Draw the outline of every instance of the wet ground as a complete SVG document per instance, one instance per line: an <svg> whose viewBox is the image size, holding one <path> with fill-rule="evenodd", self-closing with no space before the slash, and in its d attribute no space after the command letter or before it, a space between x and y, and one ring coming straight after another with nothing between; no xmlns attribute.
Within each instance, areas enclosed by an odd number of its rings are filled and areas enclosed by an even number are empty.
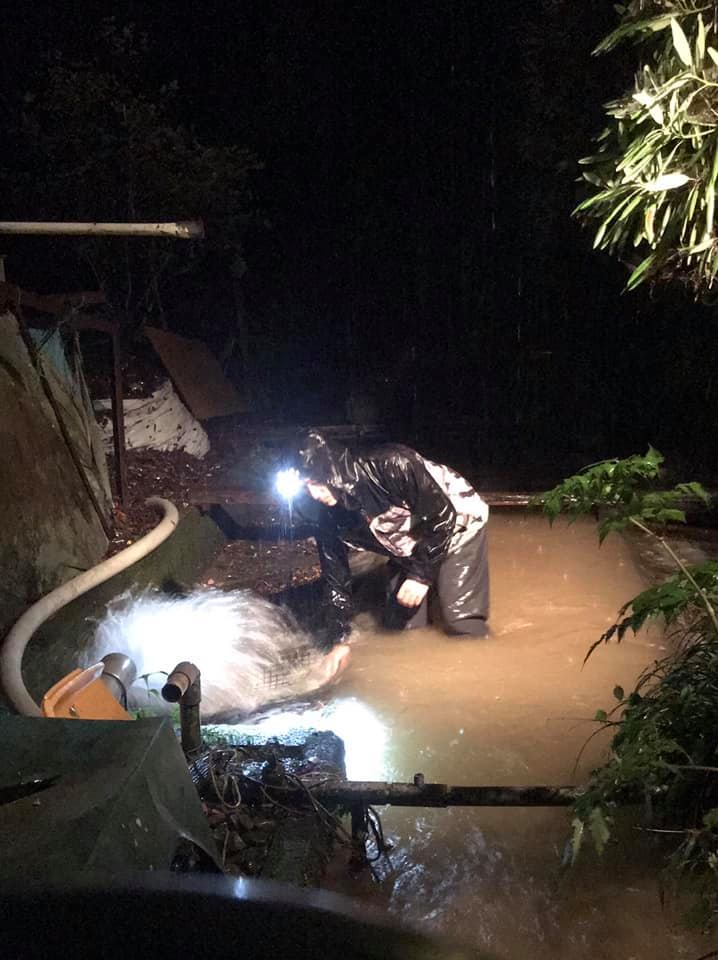
<svg viewBox="0 0 718 960"><path fill-rule="evenodd" d="M266 735L297 725L332 729L345 740L350 779L408 780L421 771L427 780L458 784L580 784L600 758L607 744L595 738L575 769L577 755L594 726L590 721L598 708L610 708L615 684L629 688L642 669L664 652L662 636L655 631L596 651L585 667L581 667L587 648L612 621L619 606L646 585L624 540L611 536L599 550L592 522L550 527L539 517L503 514L491 520L492 637L486 641L448 639L437 629L398 635L381 635L368 613L361 614L352 663L325 704L302 714L276 714L264 722ZM704 938L686 935L677 924L677 908L662 908L656 866L661 853L647 849L627 859L618 845L608 850L601 861L590 853L574 868L561 868L569 830L568 812L558 809L476 809L420 810L385 808L381 817L394 851L357 879L348 873L345 853L338 855L325 884L331 889L360 899L422 929L449 935L505 957L566 958L652 958L697 957L711 948Z"/></svg>
<svg viewBox="0 0 718 960"><path fill-rule="evenodd" d="M251 589L262 596L275 596L288 588L304 586L319 580L320 570L317 548L313 539L255 539L238 539L229 542L205 571L201 579L201 585L226 589Z"/></svg>

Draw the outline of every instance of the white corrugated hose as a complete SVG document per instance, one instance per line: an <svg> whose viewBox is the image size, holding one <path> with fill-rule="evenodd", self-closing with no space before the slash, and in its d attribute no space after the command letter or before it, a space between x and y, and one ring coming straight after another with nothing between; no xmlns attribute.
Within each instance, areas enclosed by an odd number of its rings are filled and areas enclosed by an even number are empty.
<svg viewBox="0 0 718 960"><path fill-rule="evenodd" d="M26 610L11 629L0 652L0 682L12 705L22 715L40 717L41 709L28 692L22 677L22 661L25 650L35 631L55 613L76 598L131 566L153 551L173 533L179 522L178 512L174 504L164 498L152 497L146 503L155 506L163 512L163 518L153 530L127 548L58 587L46 595Z"/></svg>

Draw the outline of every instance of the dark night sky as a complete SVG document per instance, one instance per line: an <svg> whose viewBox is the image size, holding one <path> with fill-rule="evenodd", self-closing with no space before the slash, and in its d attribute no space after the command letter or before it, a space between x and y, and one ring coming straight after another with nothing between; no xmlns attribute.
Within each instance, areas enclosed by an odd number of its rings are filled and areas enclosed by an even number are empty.
<svg viewBox="0 0 718 960"><path fill-rule="evenodd" d="M166 80L179 80L181 119L209 142L235 142L254 148L265 164L253 185L268 223L247 237L245 290L260 364L295 397L299 414L340 405L349 382L390 378L389 406L396 412L411 403L429 444L432 424L446 438L448 421L459 438L468 433L481 458L487 448L505 460L528 455L566 460L570 468L588 458L633 452L651 442L691 459L700 448L712 382L707 314L674 294L621 296L625 269L590 249L590 240L569 217L578 196L575 163L601 125L600 105L630 82L630 60L591 59L589 50L613 23L612 5L594 0L504 0L500 5L460 0L419 0L411 5L381 3L163 2L123 3L111 7L118 23L134 22L149 35L151 53L142 79L149 89ZM11 89L21 88L28 67L53 45L80 57L93 48L104 5L41 4L6 15L2 43L6 81L0 116L15 109ZM13 278L41 289L53 265L10 253ZM27 197L26 217L43 217ZM302 405L310 382L315 402ZM696 426L687 440L686 418Z"/></svg>

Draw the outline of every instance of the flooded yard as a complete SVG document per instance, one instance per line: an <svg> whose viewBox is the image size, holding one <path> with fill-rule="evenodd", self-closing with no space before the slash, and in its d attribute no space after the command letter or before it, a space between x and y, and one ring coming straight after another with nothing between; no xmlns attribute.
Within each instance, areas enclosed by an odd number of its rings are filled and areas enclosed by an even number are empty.
<svg viewBox="0 0 718 960"><path fill-rule="evenodd" d="M492 637L482 641L448 638L436 629L388 635L378 630L370 612L359 614L352 663L325 704L301 713L274 714L260 724L267 734L298 726L332 729L345 740L349 778L410 781L418 771L429 781L469 785L580 784L606 749L606 739L595 738L576 767L578 753L595 726L590 722L598 708L610 708L616 683L628 689L644 667L665 652L661 633L655 630L600 649L582 666L587 649L613 620L619 606L646 586L623 539L614 535L599 550L592 522L551 527L539 517L497 514L491 520ZM562 867L569 833L569 811L558 809L431 809L384 808L379 812L393 851L358 878L348 872L345 851L340 851L324 885L359 899L421 929L455 938L505 957L567 958L696 957L709 949L702 937L693 939L676 927L676 912L662 909L654 863L661 859L648 849L627 859L619 846L610 847L600 862L589 849L575 868Z"/></svg>

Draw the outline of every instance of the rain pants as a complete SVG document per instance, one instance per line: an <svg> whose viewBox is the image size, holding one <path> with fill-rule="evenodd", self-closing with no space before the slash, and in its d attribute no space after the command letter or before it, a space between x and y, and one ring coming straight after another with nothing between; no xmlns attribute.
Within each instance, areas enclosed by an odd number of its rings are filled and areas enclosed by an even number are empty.
<svg viewBox="0 0 718 960"><path fill-rule="evenodd" d="M359 456L346 449L335 449L318 433L310 433L300 454L299 469L304 475L331 488L340 502L331 508L317 504L315 533L336 639L347 632L353 611L351 583L347 547L372 551L389 556L391 569L385 616L388 628L419 627L427 622L427 598L419 608L405 608L394 599L404 580L409 578L436 588L446 629L452 634L482 636L488 634L489 584L487 530L488 506L466 481L450 468L431 462L408 447L395 444L383 445Z"/></svg>

